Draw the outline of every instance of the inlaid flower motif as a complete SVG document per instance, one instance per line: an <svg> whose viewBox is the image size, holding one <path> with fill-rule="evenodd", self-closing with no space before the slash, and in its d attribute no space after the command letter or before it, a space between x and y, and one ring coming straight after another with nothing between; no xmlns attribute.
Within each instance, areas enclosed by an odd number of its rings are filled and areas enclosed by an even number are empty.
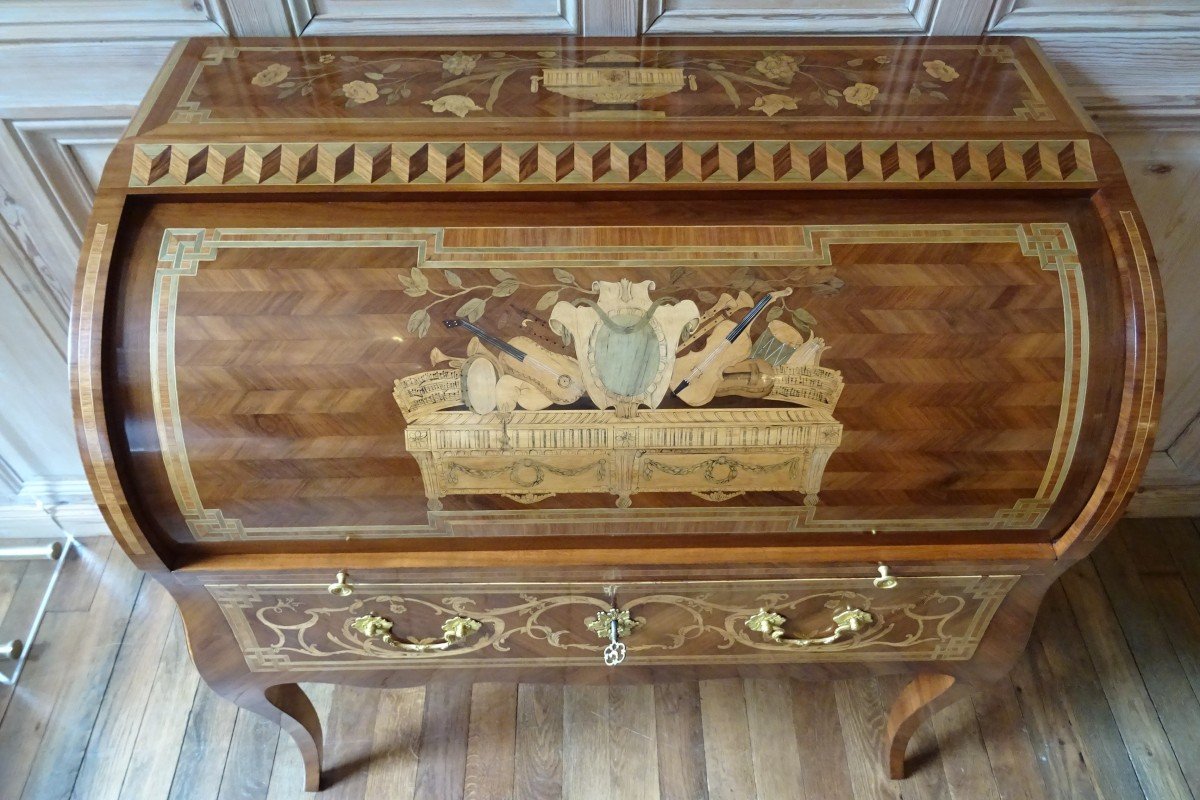
<svg viewBox="0 0 1200 800"><path fill-rule="evenodd" d="M460 118L466 116L469 112L484 110L471 98L464 95L447 95L431 100L423 101L423 104L431 106L433 113L451 112Z"/></svg>
<svg viewBox="0 0 1200 800"><path fill-rule="evenodd" d="M479 54L473 55L466 55L460 50L451 55L444 54L440 56L444 70L453 75L460 76L469 74L473 71L480 56Z"/></svg>
<svg viewBox="0 0 1200 800"><path fill-rule="evenodd" d="M288 66L278 63L273 63L259 72L252 78L251 83L256 86L267 87L275 85L281 82L288 76L290 69Z"/></svg>
<svg viewBox="0 0 1200 800"><path fill-rule="evenodd" d="M872 101L878 96L879 90L876 86L867 83L859 82L844 89L842 93L847 102L864 108L869 106Z"/></svg>
<svg viewBox="0 0 1200 800"><path fill-rule="evenodd" d="M324 54L319 57L319 62L323 64L328 64L333 62L335 57L331 54Z"/></svg>
<svg viewBox="0 0 1200 800"><path fill-rule="evenodd" d="M931 76L947 83L959 78L959 74L954 68L947 64L942 60L925 61L923 64L927 73Z"/></svg>
<svg viewBox="0 0 1200 800"><path fill-rule="evenodd" d="M756 98L750 110L762 112L769 117L773 116L781 110L795 110L798 108L796 100L789 96L778 94L769 94Z"/></svg>
<svg viewBox="0 0 1200 800"><path fill-rule="evenodd" d="M348 100L361 104L368 103L378 99L379 95L377 85L366 81L356 80L343 85L342 90Z"/></svg>
<svg viewBox="0 0 1200 800"><path fill-rule="evenodd" d="M764 58L756 62L755 69L760 73L770 79L789 83L798 71L798 66L795 58L786 54L775 52L765 54Z"/></svg>

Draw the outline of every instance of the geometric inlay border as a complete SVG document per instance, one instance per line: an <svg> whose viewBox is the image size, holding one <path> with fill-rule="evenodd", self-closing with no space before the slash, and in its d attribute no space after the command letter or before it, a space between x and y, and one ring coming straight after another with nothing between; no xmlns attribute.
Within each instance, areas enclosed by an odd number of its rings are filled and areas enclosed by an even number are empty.
<svg viewBox="0 0 1200 800"><path fill-rule="evenodd" d="M655 184L814 184L881 183L889 184L1074 183L1097 180L1088 140L785 140L725 141L368 142L213 144L136 144L129 182L130 187L194 187L265 185L344 186L382 185Z"/></svg>

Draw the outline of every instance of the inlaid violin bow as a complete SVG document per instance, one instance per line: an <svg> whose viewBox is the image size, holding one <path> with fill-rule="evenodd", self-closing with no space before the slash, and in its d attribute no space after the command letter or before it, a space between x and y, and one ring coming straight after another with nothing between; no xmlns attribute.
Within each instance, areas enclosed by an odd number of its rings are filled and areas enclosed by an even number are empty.
<svg viewBox="0 0 1200 800"><path fill-rule="evenodd" d="M780 291L769 293L759 300L749 312L730 331L721 342L715 346L694 366L674 389L673 393L678 395L705 372L745 331L759 314L775 299L788 296L792 291L791 287Z"/></svg>

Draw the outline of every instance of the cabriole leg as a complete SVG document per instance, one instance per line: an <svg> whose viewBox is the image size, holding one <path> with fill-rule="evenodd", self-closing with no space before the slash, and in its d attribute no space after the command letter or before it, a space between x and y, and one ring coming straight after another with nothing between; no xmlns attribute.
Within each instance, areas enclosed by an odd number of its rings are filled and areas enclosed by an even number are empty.
<svg viewBox="0 0 1200 800"><path fill-rule="evenodd" d="M922 722L934 713L967 694L967 687L950 675L934 673L923 673L917 675L900 693L894 702L888 716L884 742L884 756L888 773L892 779L903 779L906 775L905 759L908 743Z"/></svg>
<svg viewBox="0 0 1200 800"><path fill-rule="evenodd" d="M289 734L298 747L302 756L305 770L305 791L314 792L320 789L322 749L322 733L317 712L304 691L295 683L284 683L264 688L249 689L230 699L238 705L275 722Z"/></svg>

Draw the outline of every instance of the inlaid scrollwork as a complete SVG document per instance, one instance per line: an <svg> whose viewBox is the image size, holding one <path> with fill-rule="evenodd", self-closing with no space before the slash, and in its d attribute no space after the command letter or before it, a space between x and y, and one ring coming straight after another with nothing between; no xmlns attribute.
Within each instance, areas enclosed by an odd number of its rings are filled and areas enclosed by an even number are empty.
<svg viewBox="0 0 1200 800"><path fill-rule="evenodd" d="M811 652L814 659L957 659L969 657L1013 578L1001 576L985 578L905 578L900 587L880 591L867 578L824 589L802 586L773 591L723 590L681 592L650 584L642 591L624 590L616 601L600 586L581 591L543 591L539 587L479 590L474 597L436 592L387 594L359 585L353 598L330 598L324 586L226 586L210 588L230 622L253 670L350 668L371 664L440 660L471 665L552 661L559 664L592 663L605 646L583 622L616 606L629 615L632 633L622 637L632 661L666 662L702 658L742 657L782 649L769 630L748 627L764 609L789 621L788 630L827 635L839 624L835 617L849 607L871 617L848 637L839 637ZM424 645L450 642L454 646L397 648L383 638L392 631L355 620L378 618L419 636L442 628L444 639L408 639L409 644Z"/></svg>

